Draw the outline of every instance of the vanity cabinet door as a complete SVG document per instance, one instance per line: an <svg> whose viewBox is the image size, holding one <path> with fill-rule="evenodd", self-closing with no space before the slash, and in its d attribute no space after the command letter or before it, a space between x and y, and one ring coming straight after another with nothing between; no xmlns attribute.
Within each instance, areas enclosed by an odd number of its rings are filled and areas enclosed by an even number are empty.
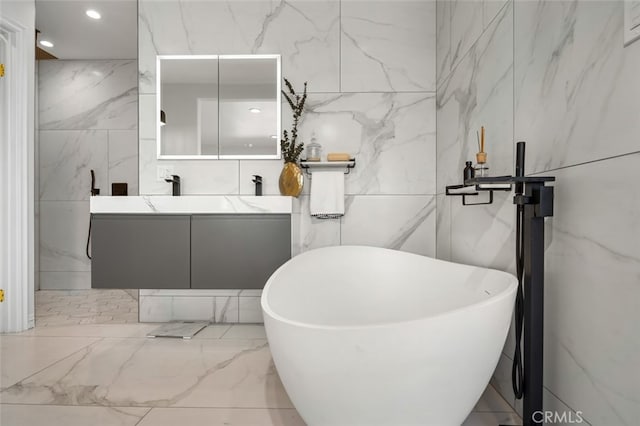
<svg viewBox="0 0 640 426"><path fill-rule="evenodd" d="M191 288L228 289L262 289L270 275L280 266L291 258L291 216L287 214L219 214L215 215L192 215L191 234Z"/></svg>
<svg viewBox="0 0 640 426"><path fill-rule="evenodd" d="M92 288L119 288L172 289L189 288L190 280L190 215L101 215L97 214L92 216Z"/></svg>

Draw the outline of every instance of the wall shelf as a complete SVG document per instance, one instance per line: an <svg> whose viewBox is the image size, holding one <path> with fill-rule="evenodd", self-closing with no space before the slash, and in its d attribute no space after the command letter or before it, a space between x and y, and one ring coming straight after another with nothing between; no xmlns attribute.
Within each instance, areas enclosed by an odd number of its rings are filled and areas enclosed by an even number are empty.
<svg viewBox="0 0 640 426"><path fill-rule="evenodd" d="M487 182L474 182L470 184L468 180L466 184L458 185L452 185L446 186L446 190L445 195L450 196L462 196L463 205L484 205L493 203L493 195L494 191L505 191L509 192L512 188L512 183L500 181L496 182L495 181ZM466 196L477 196L482 192L489 192L489 201L485 202L471 203L467 202Z"/></svg>
<svg viewBox="0 0 640 426"><path fill-rule="evenodd" d="M343 168L345 169L344 174L349 174L351 170L355 167L357 159L353 158L347 161L314 161L300 160L300 166L309 176L315 170L323 170Z"/></svg>

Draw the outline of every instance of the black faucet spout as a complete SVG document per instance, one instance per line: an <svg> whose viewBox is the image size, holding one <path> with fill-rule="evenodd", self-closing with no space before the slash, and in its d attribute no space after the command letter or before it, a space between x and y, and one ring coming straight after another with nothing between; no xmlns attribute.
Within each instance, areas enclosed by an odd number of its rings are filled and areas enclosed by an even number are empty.
<svg viewBox="0 0 640 426"><path fill-rule="evenodd" d="M255 195L258 196L262 196L262 176L258 175L253 175L254 177L254 179L252 179L252 182L255 183Z"/></svg>
<svg viewBox="0 0 640 426"><path fill-rule="evenodd" d="M179 196L180 194L180 177L177 175L172 175L171 174L172 178L165 178L165 182L172 183L172 195L175 196Z"/></svg>

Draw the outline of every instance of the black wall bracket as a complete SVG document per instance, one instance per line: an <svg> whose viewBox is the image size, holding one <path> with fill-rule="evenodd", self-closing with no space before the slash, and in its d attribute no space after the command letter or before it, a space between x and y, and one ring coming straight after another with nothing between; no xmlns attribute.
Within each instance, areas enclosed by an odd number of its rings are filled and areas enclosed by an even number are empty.
<svg viewBox="0 0 640 426"><path fill-rule="evenodd" d="M510 192L512 189L512 184L502 184L498 185L488 184L465 184L461 185L454 185L446 186L445 191L446 189L445 195L450 196L462 196L462 204L466 206L475 205L485 205L492 204L494 199L494 191L506 191ZM489 193L489 197L488 201L478 202L471 202L467 201L467 196L477 196L483 192Z"/></svg>

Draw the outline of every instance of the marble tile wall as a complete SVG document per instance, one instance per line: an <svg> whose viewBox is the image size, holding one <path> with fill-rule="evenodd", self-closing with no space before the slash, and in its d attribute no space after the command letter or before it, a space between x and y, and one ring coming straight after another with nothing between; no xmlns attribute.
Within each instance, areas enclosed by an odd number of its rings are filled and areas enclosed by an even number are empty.
<svg viewBox="0 0 640 426"><path fill-rule="evenodd" d="M140 1L139 20L140 137L140 193L145 194L168 194L171 186L156 181L156 165L169 163L182 178L184 194L252 194L251 174L263 175L264 194L279 194L277 182L282 165L281 160L181 161L155 159L155 58L157 54L181 54L278 53L282 55L282 74L298 87L305 81L309 81L309 97L300 130L301 139L308 140L314 131L325 152L348 151L358 159L357 167L346 178L348 212L342 220L316 220L303 213L300 217L300 240L294 243L294 253L325 245L363 243L393 247L435 255L435 83L435 3L427 1L378 1L374 2L326 0L277 3L262 1L232 2ZM289 106L283 105L283 127L288 127L290 120ZM302 197L303 210L308 211L308 181ZM183 18L180 25L173 25L177 13Z"/></svg>
<svg viewBox="0 0 640 426"><path fill-rule="evenodd" d="M138 194L138 153L136 60L95 61L62 61L40 61L38 67L38 153L39 251L39 276L41 289L67 289L90 288L90 262L85 253L89 220L90 170L95 170L97 187L101 189L101 195L110 195L111 182L125 182L129 183L129 195Z"/></svg>
<svg viewBox="0 0 640 426"><path fill-rule="evenodd" d="M459 183L464 162L475 153L475 129L485 124L491 174L512 174L515 141L527 140L527 173L549 174L557 177L554 217L546 221L545 379L544 409L580 412L586 424L634 424L640 416L640 377L632 364L640 355L640 338L631 328L640 321L640 259L635 236L640 235L638 192L634 180L640 160L639 122L640 90L636 77L640 72L640 43L622 47L622 1L554 1L544 0L472 3L460 1L438 7L438 53L437 128L438 257L514 271L513 246L514 212L510 194L498 194L492 206L462 207L460 199L441 196L446 185ZM498 391L521 412L521 402L514 401L510 383L513 336L509 337L492 382Z"/></svg>
<svg viewBox="0 0 640 426"><path fill-rule="evenodd" d="M212 323L263 323L261 304L260 303L261 290L196 290L158 290L140 289L139 294L139 317L141 322L167 322L175 320L194 321L208 321Z"/></svg>
<svg viewBox="0 0 640 426"><path fill-rule="evenodd" d="M309 177L305 182L300 213L293 215L294 227L292 249L294 255L310 249L339 244L367 244L400 249L435 256L435 197L436 187L435 94L436 4L431 1L413 1L299 0L277 3L265 1L162 1L139 0L140 161L140 194L169 194L170 186L156 180L157 165L169 163L182 178L184 194L253 194L252 174L263 175L263 194L279 194L277 180L282 167L282 160L171 161L155 159L155 59L157 54L227 54L276 53L282 55L282 74L298 87L308 80L309 97L299 132L301 139L306 142L315 133L325 152L346 151L357 157L357 166L346 178L346 215L340 220L319 220L309 217ZM239 321L243 321L242 306L256 307L259 299L239 298ZM282 111L283 128L290 126L290 108L285 104ZM180 26L174 24L178 14L182 17ZM245 321L256 319L247 314Z"/></svg>
<svg viewBox="0 0 640 426"><path fill-rule="evenodd" d="M368 92L373 91L392 92L415 91L422 92L435 90L435 23L435 3L431 1L408 1L386 1L378 2L342 1L340 21L341 25L341 92Z"/></svg>

